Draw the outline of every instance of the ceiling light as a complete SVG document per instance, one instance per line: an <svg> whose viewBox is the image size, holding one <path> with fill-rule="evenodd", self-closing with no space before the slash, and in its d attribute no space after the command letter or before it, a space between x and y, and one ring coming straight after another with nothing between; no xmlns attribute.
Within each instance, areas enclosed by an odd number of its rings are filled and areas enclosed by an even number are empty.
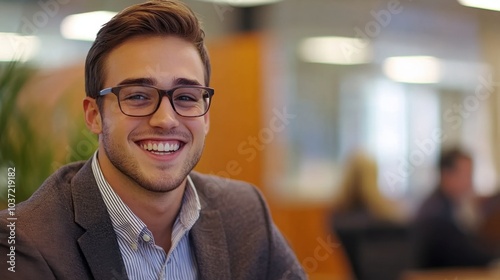
<svg viewBox="0 0 500 280"><path fill-rule="evenodd" d="M500 1L488 0L458 0L459 3L465 6L483 9L498 11L500 11Z"/></svg>
<svg viewBox="0 0 500 280"><path fill-rule="evenodd" d="M60 29L61 33L64 38L77 40L94 41L96 36L102 25L108 22L117 12L103 11L97 11L93 12L69 15L62 21Z"/></svg>
<svg viewBox="0 0 500 280"><path fill-rule="evenodd" d="M398 82L411 83L437 83L440 79L440 64L439 59L429 56L409 56L405 57L390 57L385 60L383 66L384 73L391 79Z"/></svg>
<svg viewBox="0 0 500 280"><path fill-rule="evenodd" d="M274 3L282 1L283 0L201 0L199 1L208 2L213 2L211 3L226 5L238 7L247 7L256 6Z"/></svg>
<svg viewBox="0 0 500 280"><path fill-rule="evenodd" d="M304 39L299 46L299 55L301 59L307 62L321 63L347 65L360 64L371 62L371 47L368 41L355 38L339 37L332 37L316 37Z"/></svg>
<svg viewBox="0 0 500 280"><path fill-rule="evenodd" d="M0 61L19 61L23 62L28 60L34 57L38 50L40 43L39 39L35 36L24 36L14 33L0 33L0 42L2 42L2 48L0 48Z"/></svg>

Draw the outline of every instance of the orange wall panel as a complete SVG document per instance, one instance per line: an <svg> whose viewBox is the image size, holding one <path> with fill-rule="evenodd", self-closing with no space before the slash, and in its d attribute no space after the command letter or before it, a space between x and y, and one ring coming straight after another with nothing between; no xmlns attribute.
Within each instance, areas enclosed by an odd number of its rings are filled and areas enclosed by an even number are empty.
<svg viewBox="0 0 500 280"><path fill-rule="evenodd" d="M208 44L212 67L211 86L216 89L210 111L210 129L206 142L204 153L201 160L196 169L203 172L215 174L225 177L249 181L261 188L262 155L252 148L253 139L257 136L261 125L261 67L260 60L261 56L260 39L259 35L240 35L226 38Z"/></svg>

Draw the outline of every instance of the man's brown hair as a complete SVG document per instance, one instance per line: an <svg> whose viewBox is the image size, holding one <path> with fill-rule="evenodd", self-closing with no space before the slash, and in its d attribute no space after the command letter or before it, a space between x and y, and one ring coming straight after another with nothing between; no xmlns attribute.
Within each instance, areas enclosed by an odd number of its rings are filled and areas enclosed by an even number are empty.
<svg viewBox="0 0 500 280"><path fill-rule="evenodd" d="M105 77L105 61L110 52L114 50L119 45L132 38L143 36L176 36L184 39L192 43L197 49L205 68L205 86L209 85L211 70L209 56L204 41L205 34L198 19L192 10L182 2L175 0L156 0L129 7L119 13L101 28L97 35L95 40L88 53L85 64L85 83L86 95L90 97L95 98L99 96L99 91L103 89ZM101 102L97 101L100 107Z"/></svg>

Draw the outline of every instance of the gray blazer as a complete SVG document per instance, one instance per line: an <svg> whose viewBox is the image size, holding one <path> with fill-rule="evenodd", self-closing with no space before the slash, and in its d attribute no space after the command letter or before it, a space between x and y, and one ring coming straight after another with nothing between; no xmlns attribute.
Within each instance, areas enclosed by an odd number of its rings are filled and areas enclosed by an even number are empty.
<svg viewBox="0 0 500 280"><path fill-rule="evenodd" d="M49 177L28 201L17 205L15 215L15 245L7 243L10 232L7 210L0 211L0 279L72 279L94 279L117 280L128 279L112 224L94 178L90 161L66 165ZM190 232L191 241L194 248L200 279L306 279L304 272L295 256L280 233L271 220L267 207L260 193L252 186L246 183L192 172L191 177L197 189L202 207L199 219ZM8 271L8 263L11 246L15 246L15 272Z"/></svg>

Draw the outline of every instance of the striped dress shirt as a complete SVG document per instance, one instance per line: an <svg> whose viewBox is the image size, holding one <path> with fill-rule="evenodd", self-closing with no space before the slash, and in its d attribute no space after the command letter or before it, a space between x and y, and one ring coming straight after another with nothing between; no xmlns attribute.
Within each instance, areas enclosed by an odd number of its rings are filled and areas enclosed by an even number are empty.
<svg viewBox="0 0 500 280"><path fill-rule="evenodd" d="M173 227L170 252L166 253L162 248L156 245L152 234L143 221L138 218L113 190L102 174L96 152L93 157L92 167L93 173L111 219L128 276L130 280L149 279L153 280L174 279L184 280L189 279L197 279L198 275L196 261L189 237L189 232L199 217L201 207L196 189L190 177L188 179L180 210Z"/></svg>

